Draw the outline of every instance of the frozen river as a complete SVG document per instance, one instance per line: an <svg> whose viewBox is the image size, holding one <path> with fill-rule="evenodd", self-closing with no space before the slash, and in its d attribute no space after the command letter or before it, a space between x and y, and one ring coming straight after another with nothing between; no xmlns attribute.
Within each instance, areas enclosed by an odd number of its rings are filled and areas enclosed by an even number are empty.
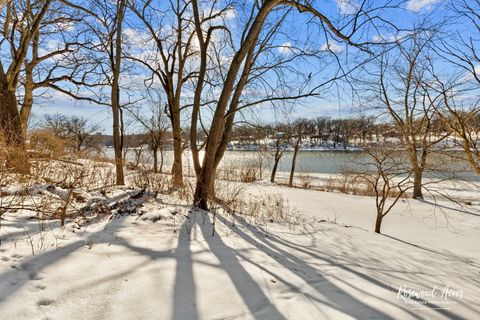
<svg viewBox="0 0 480 320"><path fill-rule="evenodd" d="M360 170L368 166L370 159L367 153L360 151L299 151L297 158L296 171L304 173L340 173L344 170ZM445 153L432 153L429 157L431 163L431 167L444 173L456 172L457 175L470 179L480 180L480 178L473 173L466 162L458 159L462 153L456 151L453 158ZM273 162L273 152L269 151L264 152L254 151L227 151L222 162L222 166L244 166L252 164L260 165L267 170L271 169ZM279 164L278 171L289 171L290 169L293 152L286 151ZM167 167L171 166L173 158L173 153L170 149L165 152L164 166ZM183 162L187 170L192 167L189 152L185 152L184 159L190 159ZM151 154L146 149L143 153L143 161L150 162ZM135 154L131 149L127 153L127 161L133 161ZM106 149L106 156L113 156L113 149Z"/></svg>

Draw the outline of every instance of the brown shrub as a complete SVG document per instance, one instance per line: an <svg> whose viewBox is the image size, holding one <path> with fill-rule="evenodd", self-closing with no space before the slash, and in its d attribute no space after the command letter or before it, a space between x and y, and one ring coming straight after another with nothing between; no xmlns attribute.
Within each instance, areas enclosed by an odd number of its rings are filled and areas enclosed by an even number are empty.
<svg viewBox="0 0 480 320"><path fill-rule="evenodd" d="M364 196L374 196L376 195L374 187L372 185L364 176L351 171L343 171L340 175L332 178L329 178L325 184L323 190L329 192L339 192L347 194L357 195ZM390 191L390 197L396 197L401 191L394 189ZM406 198L406 194L402 196Z"/></svg>
<svg viewBox="0 0 480 320"><path fill-rule="evenodd" d="M304 189L308 189L311 187L313 178L310 175L303 173L298 176L298 177L300 181L300 187Z"/></svg>
<svg viewBox="0 0 480 320"><path fill-rule="evenodd" d="M52 131L45 129L40 129L42 130L37 130L31 134L30 141L30 146L35 156L41 157L54 158L58 158L65 154L65 147L66 143L65 139L62 139L55 135Z"/></svg>

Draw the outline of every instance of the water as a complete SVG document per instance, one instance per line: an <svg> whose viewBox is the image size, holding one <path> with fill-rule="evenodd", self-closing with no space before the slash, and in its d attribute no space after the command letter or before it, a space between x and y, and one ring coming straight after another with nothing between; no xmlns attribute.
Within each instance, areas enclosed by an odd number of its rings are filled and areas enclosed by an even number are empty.
<svg viewBox="0 0 480 320"><path fill-rule="evenodd" d="M296 172L313 173L337 173L347 168L361 169L359 168L370 161L367 154L363 152L327 151L299 151L297 156L296 167ZM222 165L227 166L231 165L240 166L247 165L253 163L261 164L267 169L272 169L274 158L274 153L269 151L265 152L251 151L227 151L222 161ZM290 168L293 155L292 151L286 151L279 163L277 171L290 171ZM164 166L168 167L172 165L173 161L173 151L167 150L164 156ZM187 150L184 154L185 161L184 165L192 167L190 154ZM127 161L134 161L135 157L135 153L130 150L127 153ZM150 161L151 154L150 151L144 151L144 161ZM109 147L106 151L106 156L113 158L113 149ZM202 152L199 157L202 157Z"/></svg>
<svg viewBox="0 0 480 320"><path fill-rule="evenodd" d="M371 161L369 155L364 152L358 151L299 151L296 164L296 172L303 173L321 173L325 174L340 173L344 170L364 170ZM444 176L454 171L460 177L471 180L480 181L480 177L472 171L465 160L459 159L462 155L461 151L453 153L432 153L429 157L429 162L442 170ZM272 169L274 156L274 152L244 151L227 151L221 165L225 167L233 166L238 167L254 164L261 165L268 170ZM292 160L293 152L286 151L279 164L278 171L289 172ZM193 172L193 167L189 151L184 153L184 162L187 172ZM164 169L171 167L173 160L173 152L169 150L165 152L164 165ZM135 152L129 150L127 153L127 161L134 161ZM151 153L146 150L144 152L143 161L151 161ZM113 149L110 148L105 150L108 157L113 157ZM437 172L435 176L440 176Z"/></svg>
<svg viewBox="0 0 480 320"><path fill-rule="evenodd" d="M338 173L346 169L360 169L369 162L369 158L367 154L363 152L325 151L299 151L296 162L296 172L307 173ZM263 157L266 169L271 169L274 161L274 152L261 153L253 151L230 151L225 154L225 163L248 163L252 161L260 161L259 158ZM279 163L277 171L290 171L293 154L293 152L285 152Z"/></svg>

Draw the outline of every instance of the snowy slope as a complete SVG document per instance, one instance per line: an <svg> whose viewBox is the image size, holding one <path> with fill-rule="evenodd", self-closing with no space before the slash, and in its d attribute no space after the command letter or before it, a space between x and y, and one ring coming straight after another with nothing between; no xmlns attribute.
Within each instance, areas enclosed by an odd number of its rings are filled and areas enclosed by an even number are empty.
<svg viewBox="0 0 480 320"><path fill-rule="evenodd" d="M104 219L81 228L60 230L54 227L43 233L43 247L39 248L38 222L11 215L2 220L0 255L0 319L279 319L480 319L480 275L478 217L450 210L445 211L455 229L448 227L433 213L430 205L422 203L402 203L392 215L385 218L385 235L377 235L370 231L373 224L372 198L256 185L256 192L283 192L291 205L298 208L301 219L301 224L271 223L258 225L243 223L240 217L232 227L232 216L217 214L215 234L212 238L212 216L201 212L190 212L188 206L177 204L168 205L150 201L142 208L143 216L125 215L106 223ZM33 256L28 239L20 225L25 226L37 247Z"/></svg>

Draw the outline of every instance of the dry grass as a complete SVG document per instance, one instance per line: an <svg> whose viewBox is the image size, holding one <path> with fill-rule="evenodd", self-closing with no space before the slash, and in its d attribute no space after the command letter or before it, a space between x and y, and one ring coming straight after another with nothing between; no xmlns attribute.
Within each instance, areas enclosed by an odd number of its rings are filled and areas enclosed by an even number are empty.
<svg viewBox="0 0 480 320"><path fill-rule="evenodd" d="M8 211L13 212L24 211L34 213L35 217L41 220L46 219L59 219L62 227L68 219L73 219L81 214L80 208L84 206L88 196L87 192L98 190L104 195L108 187L113 185L115 176L114 166L107 163L101 163L83 159L69 160L64 158L48 159L33 156L30 160L30 172L21 174L6 168L0 169L0 215Z"/></svg>
<svg viewBox="0 0 480 320"><path fill-rule="evenodd" d="M112 164L87 160L86 159L75 161L60 159L59 160L37 160L32 162L31 179L38 183L44 182L59 186L63 188L70 188L72 187L85 189L86 191L101 189L114 185L115 181L115 168Z"/></svg>
<svg viewBox="0 0 480 320"><path fill-rule="evenodd" d="M65 139L62 139L55 135L52 131L44 129L45 130L37 130L33 132L30 138L30 147L34 153L35 157L40 157L57 159L65 154Z"/></svg>
<svg viewBox="0 0 480 320"><path fill-rule="evenodd" d="M98 192L105 196L115 184L115 166L110 159L106 159L96 154L87 158L71 157L67 157L56 147L57 141L50 142L49 137L38 137L34 145L40 146L51 145L48 150L48 154L34 152L31 161L31 169L29 173L15 176L11 173L5 175L5 179L0 178L0 186L9 186L8 178L15 182L17 186L16 191L0 199L0 206L4 203L6 208L13 209L13 197L21 210L25 209L35 212L37 217L41 219L59 218L62 225L69 219L75 219L84 212L80 209L86 204L85 194L93 192ZM240 215L250 222L278 222L291 221L294 214L280 194L253 195L245 191L244 185L231 181L236 181L249 183L261 179L263 174L263 163L253 160L240 167L230 166L219 171L217 182L216 197L209 205L216 208L220 201L234 215ZM147 190L155 195L162 194L172 195L186 203L192 203L195 188L194 179L186 178L182 187L172 189L169 175L154 173L148 165L139 165L135 170L127 171L127 183L132 187ZM311 180L308 176L304 176L302 185L306 188L310 185ZM5 202L8 197L10 203ZM100 210L102 214L107 211ZM95 211L92 206L91 211Z"/></svg>
<svg viewBox="0 0 480 320"><path fill-rule="evenodd" d="M139 188L151 191L157 194L163 193L168 191L170 185L168 176L160 173L154 173L150 168L143 166L139 166L132 174L131 183L132 181L133 186Z"/></svg>
<svg viewBox="0 0 480 320"><path fill-rule="evenodd" d="M217 179L231 181L235 181L247 183L258 181L263 179L264 167L263 169L264 163L258 159L252 159L244 163L239 167L239 165L233 161L223 165L217 172Z"/></svg>
<svg viewBox="0 0 480 320"><path fill-rule="evenodd" d="M365 177L357 173L350 171L343 171L339 176L328 179L321 190L329 192L339 192L347 194L365 196L375 196L376 194L375 188L368 181ZM395 197L399 195L402 191L393 189L394 190L390 190L390 197ZM402 197L407 197L407 194L403 194Z"/></svg>
<svg viewBox="0 0 480 320"><path fill-rule="evenodd" d="M296 221L297 217L296 211L291 209L288 203L281 194L253 194L247 191L244 185L224 181L216 185L216 199L211 202L211 206L215 206L219 204L231 215L234 221L236 216L241 216L246 221L250 223L284 222L293 223Z"/></svg>
<svg viewBox="0 0 480 320"><path fill-rule="evenodd" d="M312 180L313 180L312 176L309 175L305 173L301 173L298 177L298 178L300 181L300 187L304 189L310 189L312 186Z"/></svg>

